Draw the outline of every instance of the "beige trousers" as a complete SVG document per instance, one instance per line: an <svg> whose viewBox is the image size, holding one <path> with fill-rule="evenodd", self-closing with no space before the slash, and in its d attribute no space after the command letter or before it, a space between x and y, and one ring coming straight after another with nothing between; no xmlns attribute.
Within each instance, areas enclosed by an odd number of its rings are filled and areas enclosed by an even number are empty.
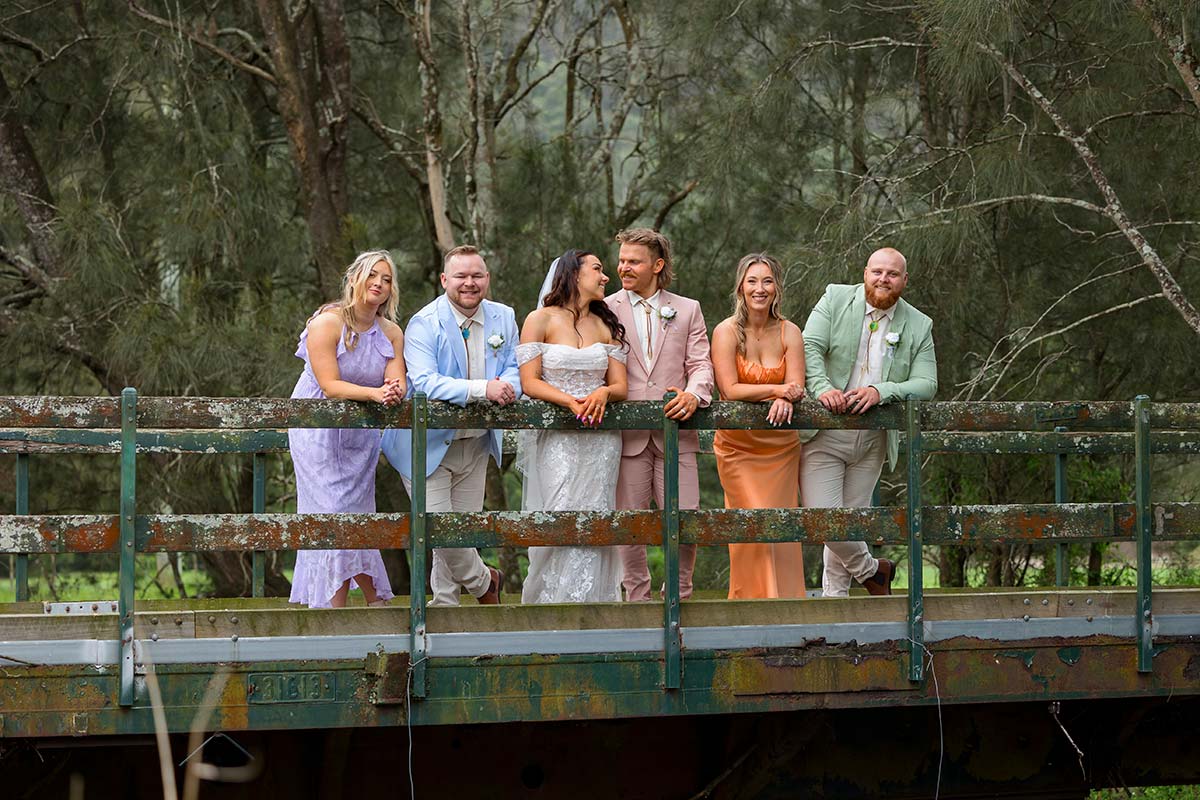
<svg viewBox="0 0 1200 800"><path fill-rule="evenodd" d="M426 480L426 511L431 512L477 512L483 509L488 458L487 439L487 435L471 438L454 440L437 468ZM430 605L441 606L458 606L462 587L476 598L485 593L490 585L490 572L475 548L436 548L433 552L432 570L430 583L433 595ZM411 497L411 481L404 479L404 484Z"/></svg>
<svg viewBox="0 0 1200 800"><path fill-rule="evenodd" d="M802 506L815 508L868 507L880 475L886 452L886 432L877 430L822 430L809 442L804 445L800 476ZM822 593L824 597L846 597L853 579L860 582L874 575L878 568L878 560L871 556L866 542L830 542L825 545Z"/></svg>

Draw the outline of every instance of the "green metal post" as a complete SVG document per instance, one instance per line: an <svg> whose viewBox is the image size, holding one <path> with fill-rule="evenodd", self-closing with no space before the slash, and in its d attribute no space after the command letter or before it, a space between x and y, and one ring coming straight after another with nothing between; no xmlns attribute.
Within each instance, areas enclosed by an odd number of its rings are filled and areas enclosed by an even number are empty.
<svg viewBox="0 0 1200 800"><path fill-rule="evenodd" d="M410 547L409 551L410 571L410 662L412 666L411 695L417 698L426 697L426 675L425 664L427 535L426 502L426 465L428 402L425 393L416 393L413 400L412 438Z"/></svg>
<svg viewBox="0 0 1200 800"><path fill-rule="evenodd" d="M1138 672L1149 673L1153 667L1153 644L1151 535L1152 529L1150 435L1150 402L1148 396L1140 395L1134 401L1135 450L1135 494L1137 553L1137 616Z"/></svg>
<svg viewBox="0 0 1200 800"><path fill-rule="evenodd" d="M266 483L265 454L261 453L253 453L253 513L258 514L265 513ZM252 596L260 599L265 593L265 551L255 550L252 556Z"/></svg>
<svg viewBox="0 0 1200 800"><path fill-rule="evenodd" d="M919 401L910 397L906 401L907 467L907 494L909 578L908 599L908 634L910 641L909 680L915 682L922 682L924 653L923 636L923 599L921 493L921 452L922 448Z"/></svg>
<svg viewBox="0 0 1200 800"><path fill-rule="evenodd" d="M664 441L664 501L662 510L663 518L662 526L665 580L664 597L664 642L665 668L664 685L666 689L679 689L682 682L682 662L680 616L679 556L679 427L677 421L664 417L663 427ZM675 397L675 392L670 392L663 399L668 402Z"/></svg>
<svg viewBox="0 0 1200 800"><path fill-rule="evenodd" d="M1068 497L1067 470L1067 454L1061 450L1055 456L1055 503L1062 504L1069 502ZM1056 586L1062 587L1068 585L1070 576L1067 563L1068 555L1068 545L1064 541L1056 544ZM1066 432L1066 428L1058 425L1054 430L1059 433Z"/></svg>
<svg viewBox="0 0 1200 800"><path fill-rule="evenodd" d="M17 515L29 515L29 455L21 452L17 456L15 481L16 496L15 511ZM29 555L24 553L16 554L14 577L14 599L18 602L27 601L29 597L28 571L29 563Z"/></svg>
<svg viewBox="0 0 1200 800"><path fill-rule="evenodd" d="M134 622L136 554L135 537L136 453L136 409L137 391L132 388L124 388L121 398L121 468L120 494L118 603L120 647L119 706L132 707L134 699Z"/></svg>

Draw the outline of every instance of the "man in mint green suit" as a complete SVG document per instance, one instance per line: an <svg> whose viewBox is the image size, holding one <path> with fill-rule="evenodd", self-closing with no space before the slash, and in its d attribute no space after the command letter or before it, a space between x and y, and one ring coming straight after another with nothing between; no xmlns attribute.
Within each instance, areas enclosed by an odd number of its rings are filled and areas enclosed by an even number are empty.
<svg viewBox="0 0 1200 800"><path fill-rule="evenodd" d="M862 414L874 406L910 398L931 399L937 390L937 372L931 319L901 298L908 276L904 255L892 248L879 249L869 257L861 284L852 285L830 284L808 318L804 331L807 392L833 413ZM873 430L821 430L804 447L801 469L801 500L804 507L868 507L885 457L894 468L898 450L898 432ZM890 594L895 565L891 560L873 558L864 542L831 542L824 548L823 596L846 597L852 578L873 594Z"/></svg>

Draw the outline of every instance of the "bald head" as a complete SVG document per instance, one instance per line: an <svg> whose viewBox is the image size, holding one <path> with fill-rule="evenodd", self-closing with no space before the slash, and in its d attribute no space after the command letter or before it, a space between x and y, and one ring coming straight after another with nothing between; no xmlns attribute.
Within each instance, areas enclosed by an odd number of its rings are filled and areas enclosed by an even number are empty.
<svg viewBox="0 0 1200 800"><path fill-rule="evenodd" d="M867 264L869 268L872 263L878 262L897 266L902 273L906 273L906 259L902 253L895 248L887 247L883 247L873 252L868 259Z"/></svg>
<svg viewBox="0 0 1200 800"><path fill-rule="evenodd" d="M864 287L867 301L875 308L885 310L891 307L899 300L907 282L906 259L897 249L886 247L877 250L870 255L864 270Z"/></svg>

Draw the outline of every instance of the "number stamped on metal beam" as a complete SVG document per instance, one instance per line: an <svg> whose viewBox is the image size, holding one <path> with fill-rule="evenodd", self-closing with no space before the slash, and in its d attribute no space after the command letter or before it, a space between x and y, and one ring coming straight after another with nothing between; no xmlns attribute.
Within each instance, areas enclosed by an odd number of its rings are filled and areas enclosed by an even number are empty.
<svg viewBox="0 0 1200 800"><path fill-rule="evenodd" d="M331 671L323 672L275 672L251 673L247 679L247 702L261 704L299 702L333 702L336 698L336 682L335 673Z"/></svg>

